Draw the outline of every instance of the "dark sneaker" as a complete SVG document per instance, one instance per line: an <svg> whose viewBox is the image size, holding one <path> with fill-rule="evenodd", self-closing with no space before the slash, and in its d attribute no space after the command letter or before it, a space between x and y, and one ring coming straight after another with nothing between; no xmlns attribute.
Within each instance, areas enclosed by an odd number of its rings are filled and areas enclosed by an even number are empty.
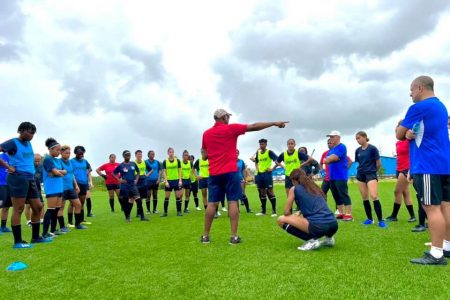
<svg viewBox="0 0 450 300"><path fill-rule="evenodd" d="M449 258L450 258L450 250L443 250L444 256L444 257Z"/></svg>
<svg viewBox="0 0 450 300"><path fill-rule="evenodd" d="M45 238L52 238L56 236L54 235L53 235L50 233L45 233L47 234L43 234L42 237Z"/></svg>
<svg viewBox="0 0 450 300"><path fill-rule="evenodd" d="M426 231L426 227L421 225L417 225L410 231L415 232L422 232Z"/></svg>
<svg viewBox="0 0 450 300"><path fill-rule="evenodd" d="M86 215L88 216L86 217L95 217L95 215L91 213Z"/></svg>
<svg viewBox="0 0 450 300"><path fill-rule="evenodd" d="M169 215L167 213L163 213L162 215L161 213L161 217L167 217Z"/></svg>
<svg viewBox="0 0 450 300"><path fill-rule="evenodd" d="M89 228L85 226L80 224L81 225L79 225L74 228L78 229L82 230L80 229L85 229Z"/></svg>
<svg viewBox="0 0 450 300"><path fill-rule="evenodd" d="M415 222L416 222L416 218L414 217L410 217L408 220L408 222L412 223Z"/></svg>
<svg viewBox="0 0 450 300"><path fill-rule="evenodd" d="M5 233L9 233L13 231L9 228L7 227L1 227L1 232Z"/></svg>
<svg viewBox="0 0 450 300"><path fill-rule="evenodd" d="M200 242L204 244L209 244L210 242L209 236L201 236Z"/></svg>
<svg viewBox="0 0 450 300"><path fill-rule="evenodd" d="M180 210L178 213L177 211L177 216L181 217L182 216L183 216Z"/></svg>
<svg viewBox="0 0 450 300"><path fill-rule="evenodd" d="M398 220L396 217L390 216L385 219L387 222L397 222Z"/></svg>
<svg viewBox="0 0 450 300"><path fill-rule="evenodd" d="M189 209L184 209L184 213L189 213L190 212Z"/></svg>
<svg viewBox="0 0 450 300"><path fill-rule="evenodd" d="M127 217L126 220L127 223L130 223L131 222L131 218L129 217Z"/></svg>
<svg viewBox="0 0 450 300"><path fill-rule="evenodd" d="M149 221L149 219L144 217L144 218L139 219L142 221Z"/></svg>
<svg viewBox="0 0 450 300"><path fill-rule="evenodd" d="M429 252L425 252L425 254L420 258L415 259L411 259L410 262L414 264L429 265L446 265L448 264L446 258L445 260L444 256L438 259L432 256Z"/></svg>
<svg viewBox="0 0 450 300"><path fill-rule="evenodd" d="M62 227L64 228L60 228L60 231L64 233L67 233L71 231L66 227Z"/></svg>
<svg viewBox="0 0 450 300"><path fill-rule="evenodd" d="M37 243L48 243L53 241L54 240L50 237L46 237L40 236L40 237L36 239L32 239L31 242L32 244Z"/></svg>
<svg viewBox="0 0 450 300"><path fill-rule="evenodd" d="M241 243L242 243L242 241L240 237L236 236L237 237L231 237L229 243L231 245L235 245Z"/></svg>
<svg viewBox="0 0 450 300"><path fill-rule="evenodd" d="M246 212L248 213L252 213L254 212L250 209Z"/></svg>

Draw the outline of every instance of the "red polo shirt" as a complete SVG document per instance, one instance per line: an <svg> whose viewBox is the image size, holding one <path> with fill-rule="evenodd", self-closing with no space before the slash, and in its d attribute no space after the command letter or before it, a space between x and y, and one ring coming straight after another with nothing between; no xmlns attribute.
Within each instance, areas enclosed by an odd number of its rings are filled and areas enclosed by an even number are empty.
<svg viewBox="0 0 450 300"><path fill-rule="evenodd" d="M220 122L216 122L213 127L207 130L203 133L202 148L206 150L207 152L209 163L209 169L210 175L218 175L231 172L237 172L237 152L236 154L237 146L237 139L239 135L243 135L247 130L247 125L243 124L225 124Z"/></svg>
<svg viewBox="0 0 450 300"><path fill-rule="evenodd" d="M409 147L409 140L406 139L402 141L397 141L396 146L397 159L397 163L396 170L399 171L404 171L409 169L410 168Z"/></svg>
<svg viewBox="0 0 450 300"><path fill-rule="evenodd" d="M100 170L105 172L106 176L105 184L118 184L121 182L117 180L112 176L112 174L113 172L119 164L120 163L106 163L99 167Z"/></svg>
<svg viewBox="0 0 450 300"><path fill-rule="evenodd" d="M325 181L329 181L329 166L327 163L325 166L325 170L326 174L325 178L322 179ZM321 157L320 162L321 167L324 163L323 162L328 155L329 151L330 150L328 150L324 152Z"/></svg>

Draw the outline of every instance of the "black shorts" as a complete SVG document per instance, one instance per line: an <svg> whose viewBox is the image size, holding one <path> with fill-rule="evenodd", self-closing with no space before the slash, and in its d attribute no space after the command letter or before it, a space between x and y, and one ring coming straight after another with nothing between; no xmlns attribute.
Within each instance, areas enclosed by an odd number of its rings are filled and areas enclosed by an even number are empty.
<svg viewBox="0 0 450 300"><path fill-rule="evenodd" d="M440 205L442 201L450 202L450 175L419 174L414 174L413 179L413 185L415 189L418 196L419 200L422 205Z"/></svg>
<svg viewBox="0 0 450 300"><path fill-rule="evenodd" d="M75 189L70 189L72 190L65 190L63 193L63 200L68 200L72 201L74 200L78 200L78 196Z"/></svg>
<svg viewBox="0 0 450 300"><path fill-rule="evenodd" d="M208 188L208 178L203 178L199 180L199 189L204 189Z"/></svg>
<svg viewBox="0 0 450 300"><path fill-rule="evenodd" d="M120 189L120 185L118 184L106 184L106 187L108 191L112 190L116 190Z"/></svg>
<svg viewBox="0 0 450 300"><path fill-rule="evenodd" d="M285 178L285 188L288 189L292 188L293 186L293 185L292 181L288 175L286 175Z"/></svg>
<svg viewBox="0 0 450 300"><path fill-rule="evenodd" d="M329 237L331 237L337 232L338 228L338 223L336 220L332 222L324 224L318 224L312 223L310 222L308 227L309 235L314 239L318 239L324 236Z"/></svg>
<svg viewBox="0 0 450 300"><path fill-rule="evenodd" d="M120 187L120 197L123 198L129 198L138 199L139 197L139 193L138 189L134 183L122 183Z"/></svg>
<svg viewBox="0 0 450 300"><path fill-rule="evenodd" d="M185 189L190 189L191 182L190 179L182 179L182 188Z"/></svg>
<svg viewBox="0 0 450 300"><path fill-rule="evenodd" d="M143 185L144 186L138 186L138 190L140 197L144 199L147 198L148 195L147 186Z"/></svg>
<svg viewBox="0 0 450 300"><path fill-rule="evenodd" d="M258 189L272 189L273 187L273 182L272 173L270 172L267 172L263 173L258 173L256 180L255 179Z"/></svg>
<svg viewBox="0 0 450 300"><path fill-rule="evenodd" d="M405 169L407 170L397 171L396 172L396 178L399 178L399 175L402 174L406 177L407 177L409 170L410 169Z"/></svg>
<svg viewBox="0 0 450 300"><path fill-rule="evenodd" d="M7 185L5 186L0 186L0 208L8 208L12 206L11 197L8 186Z"/></svg>
<svg viewBox="0 0 450 300"><path fill-rule="evenodd" d="M199 181L194 181L196 182L191 182L190 186L190 190L193 192L198 192L199 187L198 182Z"/></svg>
<svg viewBox="0 0 450 300"><path fill-rule="evenodd" d="M53 198L55 197L62 198L63 194L64 193L55 193L51 194L46 194L46 198L48 199L49 198Z"/></svg>
<svg viewBox="0 0 450 300"><path fill-rule="evenodd" d="M79 188L80 192L79 191L78 196L85 196L87 194L88 188L88 184L80 184L78 183Z"/></svg>
<svg viewBox="0 0 450 300"><path fill-rule="evenodd" d="M9 189L11 198L26 198L27 200L34 199L40 199L40 191L39 191L35 180L20 176L11 174L8 174L7 179Z"/></svg>
<svg viewBox="0 0 450 300"><path fill-rule="evenodd" d="M351 200L348 193L348 187L347 180L330 180L330 189L332 193L334 200L335 198L336 205L351 205Z"/></svg>
<svg viewBox="0 0 450 300"><path fill-rule="evenodd" d="M156 180L147 180L146 185L148 190L157 190L159 189L159 185Z"/></svg>
<svg viewBox="0 0 450 300"><path fill-rule="evenodd" d="M182 190L181 189L181 187L179 185L179 180L168 180L169 187L165 186L165 191L169 191L169 192L173 190L176 191Z"/></svg>
<svg viewBox="0 0 450 300"><path fill-rule="evenodd" d="M325 195L327 194L330 189L330 181L324 180L323 181L321 185L321 188Z"/></svg>
<svg viewBox="0 0 450 300"><path fill-rule="evenodd" d="M356 176L356 179L361 182L368 183L369 181L376 180L378 181L378 178L376 172L372 173L360 173L358 172Z"/></svg>

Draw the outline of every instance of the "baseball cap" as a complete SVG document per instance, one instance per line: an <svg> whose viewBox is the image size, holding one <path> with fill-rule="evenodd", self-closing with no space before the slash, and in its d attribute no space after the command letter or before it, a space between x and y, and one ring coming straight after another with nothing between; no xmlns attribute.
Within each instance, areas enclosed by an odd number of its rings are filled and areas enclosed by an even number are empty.
<svg viewBox="0 0 450 300"><path fill-rule="evenodd" d="M326 135L327 137L334 136L341 136L341 135L339 131L332 130L334 131L332 131L328 134Z"/></svg>
<svg viewBox="0 0 450 300"><path fill-rule="evenodd" d="M225 116L226 115L231 116L232 114L227 112L226 110L222 109L217 109L214 113L214 117L215 119L219 119Z"/></svg>

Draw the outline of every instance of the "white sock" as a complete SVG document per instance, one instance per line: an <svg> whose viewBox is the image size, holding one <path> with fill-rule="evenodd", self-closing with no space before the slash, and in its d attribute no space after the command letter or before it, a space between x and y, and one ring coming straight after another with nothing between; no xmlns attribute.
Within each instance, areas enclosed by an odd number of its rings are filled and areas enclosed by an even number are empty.
<svg viewBox="0 0 450 300"><path fill-rule="evenodd" d="M430 253L434 258L438 259L442 257L443 255L443 249L441 248L436 247L432 246L430 252Z"/></svg>
<svg viewBox="0 0 450 300"><path fill-rule="evenodd" d="M444 240L443 245L443 249L446 251L450 251L450 241L446 240Z"/></svg>

